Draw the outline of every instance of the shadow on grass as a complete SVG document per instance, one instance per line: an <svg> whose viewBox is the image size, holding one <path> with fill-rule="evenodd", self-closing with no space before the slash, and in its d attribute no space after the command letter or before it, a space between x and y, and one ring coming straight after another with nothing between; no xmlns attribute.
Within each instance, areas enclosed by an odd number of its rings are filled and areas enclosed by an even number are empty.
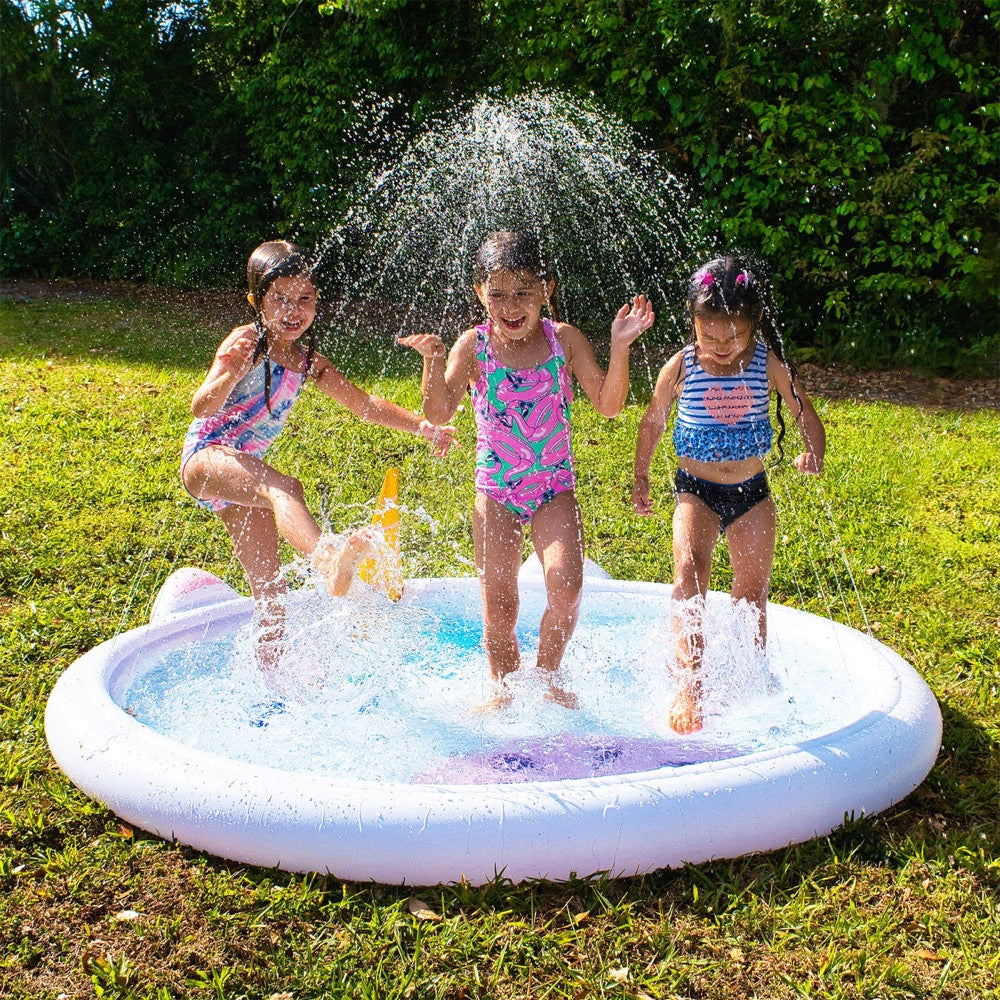
<svg viewBox="0 0 1000 1000"><path fill-rule="evenodd" d="M201 292L183 292L143 285L67 282L19 282L0 285L0 359L22 361L57 359L93 363L112 361L198 373L207 370L218 344L232 328L253 319L242 292L214 289ZM373 336L340 333L329 321L334 307L320 303L316 321L318 349L353 379L385 378L419 380L421 368L417 354L397 346L391 335Z"/></svg>

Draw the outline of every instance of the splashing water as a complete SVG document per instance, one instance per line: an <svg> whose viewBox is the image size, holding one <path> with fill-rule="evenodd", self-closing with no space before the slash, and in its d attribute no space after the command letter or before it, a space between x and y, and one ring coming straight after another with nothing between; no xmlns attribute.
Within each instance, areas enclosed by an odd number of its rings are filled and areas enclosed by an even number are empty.
<svg viewBox="0 0 1000 1000"><path fill-rule="evenodd" d="M490 96L456 108L425 130L393 166L370 177L355 194L346 221L334 230L318 250L319 270L338 302L331 321L338 332L399 334L435 332L451 340L470 319L471 269L474 254L489 233L503 229L534 230L549 255L559 281L563 318L596 337L606 331L617 308L633 294L648 293L660 309L666 302L679 303L684 280L700 254L700 216L680 182L643 149L633 130L590 103L547 91L507 98ZM662 332L679 309L663 309Z"/></svg>
<svg viewBox="0 0 1000 1000"><path fill-rule="evenodd" d="M837 655L811 672L808 692L795 685L796 660L803 649L814 648L818 618L772 637L766 659L755 651L756 618L720 598L706 608L704 668L706 731L693 739L678 738L665 727L675 688L663 652L673 647L673 609L663 596L625 596L610 605L588 605L564 658L564 680L581 702L574 713L544 700L545 682L532 667L543 600L539 589L524 596L518 632L525 667L513 676L514 704L499 714L475 713L492 693L478 600L442 607L415 601L393 606L358 585L347 600L331 601L310 581L289 602L280 694L265 683L257 667L253 629L225 630L163 650L120 697L127 711L175 740L244 761L346 777L393 781L504 781L615 773L728 756L794 741L817 725L832 727L852 709ZM681 341L688 333L680 326L687 276L706 255L702 220L680 182L641 149L634 131L591 104L549 92L511 98L489 97L458 107L423 132L394 166L372 175L353 198L349 215L318 248L318 265L339 360L355 336L386 341L385 373L395 336L432 330L450 342L472 318L471 265L486 235L498 229L530 229L540 236L559 278L562 315L597 340L622 302L639 291L651 295L658 313L657 340ZM430 527L432 544L447 544Z"/></svg>
<svg viewBox="0 0 1000 1000"><path fill-rule="evenodd" d="M672 609L661 591L585 592L582 620L566 654L563 680L579 695L580 709L571 712L544 699L545 682L531 666L544 595L542 587L526 587L519 630L526 664L513 678L514 703L502 711L482 714L476 711L491 694L489 672L481 645L481 616L475 584L467 579L442 592L422 590L395 606L359 584L345 600L331 601L319 587L305 587L288 603L287 650L281 669L282 694L266 683L256 666L253 629L225 624L192 642L189 633L145 662L116 700L140 721L179 742L253 764L322 773L342 779L449 782L496 782L611 774L723 758L796 741L819 726L835 728L854 708L835 640L828 642L816 630L835 626L810 616L781 625L771 644L767 662L753 651L754 615L735 613L724 595L713 595L706 608L705 731L694 738L677 737L664 722L674 688L662 652L671 645ZM797 659L811 644L809 690L796 683Z"/></svg>

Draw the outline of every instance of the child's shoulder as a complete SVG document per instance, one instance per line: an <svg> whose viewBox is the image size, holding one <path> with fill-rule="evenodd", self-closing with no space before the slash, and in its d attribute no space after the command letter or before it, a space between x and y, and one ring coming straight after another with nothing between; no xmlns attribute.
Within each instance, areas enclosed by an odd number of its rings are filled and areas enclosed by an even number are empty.
<svg viewBox="0 0 1000 1000"><path fill-rule="evenodd" d="M471 382L478 373L479 363L478 359L479 349L479 327L473 326L464 330L458 337L448 353L449 361L449 366L458 364L460 372Z"/></svg>
<svg viewBox="0 0 1000 1000"><path fill-rule="evenodd" d="M688 349L686 345L672 354L663 365L660 372L661 377L668 374L675 373L683 374L685 366L685 358Z"/></svg>
<svg viewBox="0 0 1000 1000"><path fill-rule="evenodd" d="M589 344L585 334L577 327L569 323L558 321L552 321L552 332L565 352L572 354L574 347L583 344Z"/></svg>
<svg viewBox="0 0 1000 1000"><path fill-rule="evenodd" d="M685 347L673 354L661 367L657 377L656 386L656 391L670 390L672 395L676 395L679 391L684 382L685 370L684 360L685 356Z"/></svg>
<svg viewBox="0 0 1000 1000"><path fill-rule="evenodd" d="M479 337L479 332L480 328L475 325L464 330L458 337L450 350L449 354L461 357L470 357L474 358L478 351Z"/></svg>
<svg viewBox="0 0 1000 1000"><path fill-rule="evenodd" d="M788 363L780 357L778 353L769 345L764 345L766 349L764 362L765 370L770 378L779 373L787 373L790 371Z"/></svg>
<svg viewBox="0 0 1000 1000"><path fill-rule="evenodd" d="M552 327L557 336L577 336L581 337L585 336L580 329L572 324L562 321L550 320Z"/></svg>
<svg viewBox="0 0 1000 1000"><path fill-rule="evenodd" d="M774 349L768 346L765 364L765 371L769 384L780 392L784 389L792 389L801 393L805 391L795 368L790 362L780 356Z"/></svg>

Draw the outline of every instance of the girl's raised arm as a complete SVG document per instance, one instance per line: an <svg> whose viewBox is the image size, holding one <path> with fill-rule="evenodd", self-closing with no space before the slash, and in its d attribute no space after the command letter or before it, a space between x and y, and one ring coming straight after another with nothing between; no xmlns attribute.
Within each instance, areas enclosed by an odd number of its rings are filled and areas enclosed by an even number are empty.
<svg viewBox="0 0 1000 1000"><path fill-rule="evenodd" d="M589 341L577 328L564 324L557 329L559 337L567 356L567 362L572 372L600 415L611 418L619 415L627 397L629 385L629 349L631 344L654 323L655 315L650 302L643 296L635 296L632 302L622 306L611 325L611 346L608 370L606 374L597 362Z"/></svg>
<svg viewBox="0 0 1000 1000"><path fill-rule="evenodd" d="M423 437L432 444L436 455L443 456L457 440L455 428L440 426L387 399L373 396L354 384L322 355L316 355L312 370L318 388L362 420L391 429L412 433Z"/></svg>
<svg viewBox="0 0 1000 1000"><path fill-rule="evenodd" d="M478 374L478 365L476 361L476 334L474 329L465 331L456 342L445 363L445 347L441 338L433 334L420 334L399 338L398 343L415 350L423 356L422 391L424 415L436 423L445 423L453 417L470 384Z"/></svg>
<svg viewBox="0 0 1000 1000"><path fill-rule="evenodd" d="M191 406L193 415L199 418L204 418L216 412L226 401L235 385L248 374L253 365L253 356L258 338L257 332L252 325L237 327L224 339L217 350L211 366L202 383L193 395Z"/></svg>

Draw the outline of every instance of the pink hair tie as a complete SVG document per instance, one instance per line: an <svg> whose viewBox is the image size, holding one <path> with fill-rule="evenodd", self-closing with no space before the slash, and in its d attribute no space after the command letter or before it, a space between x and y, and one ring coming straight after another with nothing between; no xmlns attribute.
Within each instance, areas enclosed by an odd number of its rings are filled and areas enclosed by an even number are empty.
<svg viewBox="0 0 1000 1000"><path fill-rule="evenodd" d="M711 273L707 273L700 279L700 284L705 287L709 287L713 285L715 280L713 275Z"/></svg>
<svg viewBox="0 0 1000 1000"><path fill-rule="evenodd" d="M735 284L738 286L743 285L747 283L748 279L746 272L742 272L735 278Z"/></svg>

